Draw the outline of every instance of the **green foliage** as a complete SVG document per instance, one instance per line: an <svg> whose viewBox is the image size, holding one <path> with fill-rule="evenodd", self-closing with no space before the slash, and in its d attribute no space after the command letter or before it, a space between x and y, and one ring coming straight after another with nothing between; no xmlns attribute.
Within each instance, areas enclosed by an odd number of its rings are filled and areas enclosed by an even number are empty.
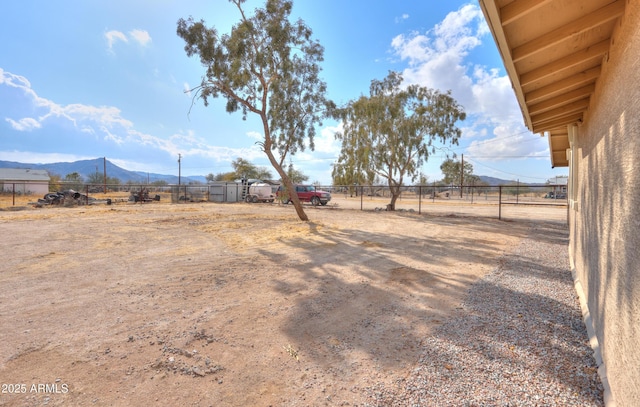
<svg viewBox="0 0 640 407"><path fill-rule="evenodd" d="M219 173L215 175L214 179L212 180L217 181L221 181L232 182L238 179L237 175L236 173L232 171L232 172Z"/></svg>
<svg viewBox="0 0 640 407"><path fill-rule="evenodd" d="M461 162L449 158L441 164L440 168L444 176L443 181L447 186L452 184L457 185L461 185ZM465 162L463 171L464 171L464 185L470 185L472 180L473 174L473 166L470 162ZM478 180L480 179L476 177Z"/></svg>
<svg viewBox="0 0 640 407"><path fill-rule="evenodd" d="M207 182L220 181L232 182L243 178L250 179L254 179L267 180L272 179L272 173L265 167L258 167L246 159L238 158L232 161L231 166L233 167L234 171L215 174L210 173L206 177Z"/></svg>
<svg viewBox="0 0 640 407"><path fill-rule="evenodd" d="M106 183L108 185L120 185L121 183L120 179L113 177L107 177L106 182L105 182L104 178L104 174L102 174L97 172L95 173L90 173L87 179L87 184L94 185L102 185Z"/></svg>
<svg viewBox="0 0 640 407"><path fill-rule="evenodd" d="M530 189L526 184L522 184L518 182L512 182L502 187L502 190L503 194L512 195L520 195L525 194L531 191L531 187Z"/></svg>
<svg viewBox="0 0 640 407"><path fill-rule="evenodd" d="M341 165L340 170L348 174L366 174L366 179L371 179L370 174L375 174L386 180L389 186L392 197L390 208L395 210L395 202L399 196L405 177L410 177L412 181L416 180L419 170L430 154L435 153L435 142L457 144L462 132L456 127L456 123L466 117L462 107L451 97L450 92L444 93L416 85L402 86L402 75L391 71L383 81L373 80L370 87L370 95L349 102L346 106L333 111L333 116L344 122L344 132L336 134L336 138L342 141L342 148L337 165Z"/></svg>
<svg viewBox="0 0 640 407"><path fill-rule="evenodd" d="M61 184L62 180L60 175L51 173L49 173L50 180L49 183L49 191L52 192L60 191L61 189Z"/></svg>
<svg viewBox="0 0 640 407"><path fill-rule="evenodd" d="M206 106L211 98L223 97L227 100L226 109L230 113L240 111L244 120L249 113L257 115L263 123L264 139L259 143L274 168L286 184L292 185L282 165L287 157L305 149L308 141L308 147L314 148L315 125L320 122L326 108L332 105L325 97L326 85L319 77L319 64L323 59L323 48L317 41L312 39L312 31L301 19L293 23L288 20L294 3L288 0L267 0L265 7L256 9L253 16L246 16L242 6L245 0L230 0L240 12L240 21L232 27L230 34L220 34L214 27L208 28L203 20L180 19L177 24L177 34L186 42L185 49L188 56L198 56L206 70L201 83L195 90ZM293 202L300 218L307 220L300 202L294 197Z"/></svg>
<svg viewBox="0 0 640 407"><path fill-rule="evenodd" d="M303 183L308 181L309 177L301 172L300 170L293 168L293 164L289 164L287 171L287 174L292 183L296 184L297 183Z"/></svg>
<svg viewBox="0 0 640 407"><path fill-rule="evenodd" d="M332 171L332 176L333 184L346 186L347 185L372 185L375 175L373 171L366 172L361 168L358 167L358 163L352 158L350 157L342 163L334 163Z"/></svg>
<svg viewBox="0 0 640 407"><path fill-rule="evenodd" d="M78 191L82 189L84 184L82 176L78 173L76 172L72 172L74 173L67 174L63 180L64 184L65 182L64 188L67 189L72 189Z"/></svg>
<svg viewBox="0 0 640 407"><path fill-rule="evenodd" d="M267 168L263 167L257 167L252 163L245 159L241 158L237 158L236 160L232 161L231 165L234 170L235 178L233 179L239 179L243 178L250 179L259 179L263 180L272 178L272 174Z"/></svg>

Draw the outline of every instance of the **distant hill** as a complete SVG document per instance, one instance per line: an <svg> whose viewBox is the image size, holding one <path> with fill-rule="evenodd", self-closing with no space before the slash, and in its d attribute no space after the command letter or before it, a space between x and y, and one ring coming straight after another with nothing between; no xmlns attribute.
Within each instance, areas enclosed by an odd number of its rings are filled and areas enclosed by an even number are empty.
<svg viewBox="0 0 640 407"><path fill-rule="evenodd" d="M486 183L490 186L508 185L516 182L517 181L511 180L506 180L498 178L486 176L479 176L480 180ZM537 186L545 185L545 183L528 183L520 181L519 183L522 185Z"/></svg>
<svg viewBox="0 0 640 407"><path fill-rule="evenodd" d="M64 162L45 164L22 163L0 160L0 168L11 168L34 169L46 170L51 174L55 174L64 178L66 175L76 172L86 179L92 174L98 173L103 174L105 163L103 158L89 160L83 160L72 162ZM134 183L152 183L156 181L164 181L170 184L178 184L178 176L126 170L106 160L106 172L108 177L117 178L123 183L131 182ZM190 177L181 177L181 183L198 182L206 182L205 176L192 176Z"/></svg>
<svg viewBox="0 0 640 407"><path fill-rule="evenodd" d="M97 172L102 174L104 170L104 158L97 158L90 160L83 160L72 162L63 162L47 164L41 164L23 163L0 160L0 168L13 168L36 169L46 170L51 174L55 174L64 178L66 175L76 172L86 179L92 174ZM108 177L117 178L123 183L131 182L134 183L152 183L156 181L164 181L170 184L178 184L178 177L174 175L170 175L126 170L106 160L106 171ZM513 183L513 180L506 180L498 178L486 176L479 176L481 181L486 182L489 186L507 185ZM186 177L182 176L180 181L184 184L195 182L206 183L206 176L194 176ZM531 183L519 182L523 185L545 185L538 183Z"/></svg>

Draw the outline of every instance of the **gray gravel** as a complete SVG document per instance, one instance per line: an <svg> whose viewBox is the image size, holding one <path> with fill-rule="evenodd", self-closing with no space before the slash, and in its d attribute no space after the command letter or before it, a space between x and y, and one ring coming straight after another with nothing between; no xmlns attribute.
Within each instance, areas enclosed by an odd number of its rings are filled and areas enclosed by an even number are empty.
<svg viewBox="0 0 640 407"><path fill-rule="evenodd" d="M366 406L603 406L603 390L587 335L568 264L568 233L564 225L548 223L532 225L528 235L519 246L502 258L499 267L472 287L458 314L436 329L432 337L425 339L420 359L409 377L398 379L394 388L379 386L367 389L369 400Z"/></svg>

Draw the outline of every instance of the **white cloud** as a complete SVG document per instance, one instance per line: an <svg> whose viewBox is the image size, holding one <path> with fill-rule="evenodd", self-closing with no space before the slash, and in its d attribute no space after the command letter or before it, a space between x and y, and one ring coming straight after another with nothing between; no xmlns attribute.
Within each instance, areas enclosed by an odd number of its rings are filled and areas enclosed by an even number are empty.
<svg viewBox="0 0 640 407"><path fill-rule="evenodd" d="M186 82L183 85L183 89L185 94L189 97L192 97L191 90L191 89L190 85Z"/></svg>
<svg viewBox="0 0 640 407"><path fill-rule="evenodd" d="M339 155L341 149L341 145L339 141L335 139L335 132L343 132L343 124L342 122L335 126L328 126L321 129L320 135L315 137L314 142L315 147L315 151L321 153L326 153L336 157Z"/></svg>
<svg viewBox="0 0 640 407"><path fill-rule="evenodd" d="M408 83L416 83L443 91L452 90L454 97L468 110L473 110L476 104L472 90L474 79L466 73L470 69L464 62L470 51L482 44L481 39L486 30L479 28L484 25L484 19L479 8L473 5L466 5L458 10L448 14L443 21L425 34L414 33L396 36L392 41L392 47L401 59L408 61L409 67L402 72L405 79Z"/></svg>
<svg viewBox="0 0 640 407"><path fill-rule="evenodd" d="M39 163L43 164L61 162L71 162L81 160L94 159L96 156L83 156L70 154L54 153L38 153L12 150L10 151L0 151L0 160L28 163Z"/></svg>
<svg viewBox="0 0 640 407"><path fill-rule="evenodd" d="M136 130L134 123L122 116L121 110L113 106L97 106L78 104L61 105L49 100L38 96L27 79L0 69L0 84L18 89L31 101L32 108L42 113L36 118L26 118L18 120L5 118L16 130L25 131L36 128L64 125L69 122L77 129L79 134L83 134L92 139L99 140L118 146L122 149L161 152L177 157L179 153L186 158L190 157L202 159L207 162L213 161L226 163L238 157L242 157L251 160L263 158L264 154L257 145L253 145L248 148L233 148L209 145L204 138L198 136L192 131L180 131L167 138L159 137ZM0 152L0 157L9 156L11 160L17 160L27 162L45 162L71 161L88 158L69 155L28 153ZM258 133L250 133L249 136L262 136Z"/></svg>
<svg viewBox="0 0 640 407"><path fill-rule="evenodd" d="M71 122L83 132L88 133L95 133L96 128L119 128L129 129L133 127L133 123L121 116L121 112L118 108L111 106L97 106L78 104L60 105L50 100L41 97L32 89L29 81L25 78L0 69L0 84L21 90L27 98L31 98L33 107L42 113L36 118L25 118L16 121L10 118L4 118L17 130L24 131L42 127L43 123L50 119L60 118Z"/></svg>
<svg viewBox="0 0 640 407"><path fill-rule="evenodd" d="M403 16L397 17L395 18L395 22L398 23L402 22L403 21L408 19L409 18L409 14L405 13L401 15Z"/></svg>
<svg viewBox="0 0 640 407"><path fill-rule="evenodd" d="M152 41L151 37L147 31L145 30L135 29L129 32L130 39L131 38L143 47L148 45Z"/></svg>
<svg viewBox="0 0 640 407"><path fill-rule="evenodd" d="M119 31L115 30L107 31L104 35L107 41L108 49L111 51L113 48L113 46L117 41L128 42L128 40L125 34Z"/></svg>
<svg viewBox="0 0 640 407"><path fill-rule="evenodd" d="M473 119L462 124L470 124L462 130L465 138L475 138L468 147L466 153L480 157L507 157L511 159L516 156L549 156L544 138L534 136L524 128L522 115L514 95L508 75L501 75L498 69L470 64L468 56L473 50L481 45L483 40L492 41L488 27L480 9L477 5L468 4L447 15L443 21L427 32L396 36L392 41L391 45L397 56L409 65L403 72L405 82L418 84L443 91L451 90L453 96L464 108L468 116ZM490 139L478 140L491 134Z"/></svg>
<svg viewBox="0 0 640 407"><path fill-rule="evenodd" d="M146 30L136 29L129 31L128 35L120 31L116 30L112 30L105 32L104 36L107 41L107 44L109 52L114 53L114 45L118 42L129 43L129 39L134 42L143 47L147 46L152 42L152 38Z"/></svg>
<svg viewBox="0 0 640 407"><path fill-rule="evenodd" d="M262 134L256 131L250 131L246 133L246 134L249 138L260 141L262 141L264 138Z"/></svg>
<svg viewBox="0 0 640 407"><path fill-rule="evenodd" d="M13 129L20 131L30 131L34 129L40 128L41 126L40 122L32 118L24 118L17 121L9 118L4 119L11 124Z"/></svg>
<svg viewBox="0 0 640 407"><path fill-rule="evenodd" d="M514 124L512 125L505 124L496 126L493 132L494 137L489 139L472 141L468 147L467 152L474 157L488 161L501 161L535 157L548 159L549 152L546 139L537 135L533 135L529 132L521 125Z"/></svg>

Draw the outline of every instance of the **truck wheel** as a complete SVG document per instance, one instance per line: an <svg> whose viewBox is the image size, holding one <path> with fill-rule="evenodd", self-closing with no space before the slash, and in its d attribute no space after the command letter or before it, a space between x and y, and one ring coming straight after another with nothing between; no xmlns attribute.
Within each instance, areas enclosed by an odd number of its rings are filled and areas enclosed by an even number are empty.
<svg viewBox="0 0 640 407"><path fill-rule="evenodd" d="M313 196L311 199L311 204L314 206L318 206L320 203L320 201L318 197L317 196Z"/></svg>
<svg viewBox="0 0 640 407"><path fill-rule="evenodd" d="M251 202L254 203L258 203L258 198L257 196L253 196Z"/></svg>
<svg viewBox="0 0 640 407"><path fill-rule="evenodd" d="M252 201L250 194L249 196L248 194L245 198L245 202L247 203L251 203Z"/></svg>

